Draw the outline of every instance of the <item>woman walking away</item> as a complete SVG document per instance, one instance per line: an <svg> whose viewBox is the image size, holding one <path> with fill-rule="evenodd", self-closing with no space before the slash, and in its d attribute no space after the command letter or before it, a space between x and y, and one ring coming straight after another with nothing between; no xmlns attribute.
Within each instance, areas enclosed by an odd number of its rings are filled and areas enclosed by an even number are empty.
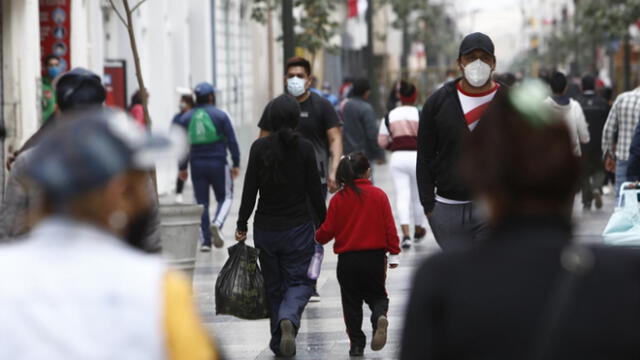
<svg viewBox="0 0 640 360"><path fill-rule="evenodd" d="M436 254L424 262L416 272L406 316L400 360L477 359L507 360L614 359L638 359L640 354L640 271L640 256L636 250L572 244L571 207L579 184L580 167L566 123L562 119L550 117L543 103L546 89L541 83L526 82L504 95L497 95L474 134L469 138L463 156L461 171L477 198L484 199L489 211L489 233L487 238L470 248Z"/></svg>
<svg viewBox="0 0 640 360"><path fill-rule="evenodd" d="M317 242L325 244L335 238L334 250L338 255L337 275L340 286L345 323L351 344L349 355L362 357L366 343L366 337L362 330L363 312L363 300L370 307L372 314L373 337L371 343L372 351L381 350L386 343L388 322L387 315L389 303L385 285L387 263L391 269L398 267L399 240L389 201L385 193L380 189L372 185L370 180L371 170L368 159L361 153L353 153L344 157L339 164L336 178L338 183L342 188L331 200L326 220L316 233ZM391 254L387 260L387 252Z"/></svg>
<svg viewBox="0 0 640 360"><path fill-rule="evenodd" d="M324 222L326 210L320 177L317 167L313 145L295 132L300 114L300 108L296 99L289 95L281 95L269 103L265 111L274 130L268 137L257 139L251 147L236 232L236 241L244 241L247 237L247 221L253 211L258 192L260 196L254 220L254 244L260 251L259 258L268 298L270 302L271 334L270 348L276 356L295 356L295 338L300 325L301 315L312 293L315 282L306 275L315 250L314 232L317 225L314 221Z"/></svg>
<svg viewBox="0 0 640 360"><path fill-rule="evenodd" d="M426 236L425 224L426 220L419 198L416 176L417 144L418 128L420 113L415 104L417 97L416 87L412 84L402 81L399 86L398 94L402 105L390 111L380 126L378 141L379 146L392 152L390 159L390 170L394 182L396 195L396 206L403 235L402 242L402 248L410 248L412 243L410 232L410 225L413 221L415 228L414 239L417 243Z"/></svg>

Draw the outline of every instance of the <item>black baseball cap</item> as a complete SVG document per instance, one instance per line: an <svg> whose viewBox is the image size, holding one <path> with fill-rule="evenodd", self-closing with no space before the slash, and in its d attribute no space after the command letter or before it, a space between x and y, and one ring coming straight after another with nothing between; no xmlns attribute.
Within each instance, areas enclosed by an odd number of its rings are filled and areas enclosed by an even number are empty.
<svg viewBox="0 0 640 360"><path fill-rule="evenodd" d="M476 32L467 35L462 41L460 47L459 52L459 56L465 55L475 50L481 50L493 56L494 56L494 45L490 37L483 33Z"/></svg>

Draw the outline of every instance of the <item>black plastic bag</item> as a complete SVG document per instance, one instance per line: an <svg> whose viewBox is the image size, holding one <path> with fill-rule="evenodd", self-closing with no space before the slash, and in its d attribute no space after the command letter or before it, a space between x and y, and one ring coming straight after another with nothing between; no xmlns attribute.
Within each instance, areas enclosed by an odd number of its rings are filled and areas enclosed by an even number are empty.
<svg viewBox="0 0 640 360"><path fill-rule="evenodd" d="M243 241L228 248L229 258L224 265L219 274L215 287L216 314L225 314L251 320L268 318L268 308L267 304L263 278L258 265L258 250L250 246L247 246Z"/></svg>

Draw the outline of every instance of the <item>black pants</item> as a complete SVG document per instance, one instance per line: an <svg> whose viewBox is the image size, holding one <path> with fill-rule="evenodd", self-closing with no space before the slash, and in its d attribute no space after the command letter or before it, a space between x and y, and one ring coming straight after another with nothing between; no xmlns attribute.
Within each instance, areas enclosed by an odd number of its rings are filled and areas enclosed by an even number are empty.
<svg viewBox="0 0 640 360"><path fill-rule="evenodd" d="M591 206L595 192L601 193L601 189L605 182L606 175L603 163L600 157L586 154L581 158L582 162L582 179L581 184L582 202L584 206Z"/></svg>
<svg viewBox="0 0 640 360"><path fill-rule="evenodd" d="M371 320L374 331L379 317L387 314L389 302L385 286L386 278L386 268L387 264L385 250L373 250L344 253L338 256L337 275L340 286L344 318L351 345L364 347L366 343L366 336L362 330L363 312L363 300L368 305L372 312Z"/></svg>

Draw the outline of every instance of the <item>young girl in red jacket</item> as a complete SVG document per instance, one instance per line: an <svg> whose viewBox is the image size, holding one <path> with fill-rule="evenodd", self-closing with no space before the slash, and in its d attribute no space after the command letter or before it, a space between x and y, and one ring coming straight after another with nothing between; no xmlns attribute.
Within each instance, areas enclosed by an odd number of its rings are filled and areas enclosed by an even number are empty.
<svg viewBox="0 0 640 360"><path fill-rule="evenodd" d="M336 177L338 183L342 188L331 200L326 219L316 233L316 240L323 245L335 238L334 251L338 256L337 277L340 285L344 318L351 345L350 356L362 356L366 342L366 337L361 328L363 317L363 300L372 309L373 337L371 343L372 350L376 351L382 349L386 343L388 322L387 315L389 303L385 285L387 262L392 269L398 266L397 257L400 251L396 227L388 198L384 191L372 185L370 180L371 170L368 159L361 153L353 153L343 157L339 164Z"/></svg>

